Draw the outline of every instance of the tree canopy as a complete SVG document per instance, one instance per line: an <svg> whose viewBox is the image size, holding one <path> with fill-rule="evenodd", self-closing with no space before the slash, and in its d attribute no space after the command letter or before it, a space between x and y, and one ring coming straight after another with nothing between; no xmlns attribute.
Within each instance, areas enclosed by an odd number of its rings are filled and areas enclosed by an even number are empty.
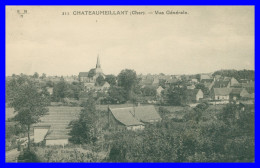
<svg viewBox="0 0 260 168"><path fill-rule="evenodd" d="M39 122L40 117L44 115L48 110L47 106L49 105L49 100L46 96L44 91L40 91L32 82L28 81L26 83L21 86L20 86L19 90L17 94L14 98L11 104L11 105L14 109L16 114L15 116L15 120L16 120L23 125L26 125L28 130L28 149L30 146L30 128L32 124Z"/></svg>

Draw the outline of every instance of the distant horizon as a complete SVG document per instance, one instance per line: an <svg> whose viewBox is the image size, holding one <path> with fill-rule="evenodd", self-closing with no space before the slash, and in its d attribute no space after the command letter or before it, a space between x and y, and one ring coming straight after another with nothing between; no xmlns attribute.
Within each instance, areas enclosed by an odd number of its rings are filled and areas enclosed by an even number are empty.
<svg viewBox="0 0 260 168"><path fill-rule="evenodd" d="M140 73L136 72L137 75L160 75L161 73L165 75L170 75L174 76L179 75L190 75L205 74L211 74L217 71L226 70L233 70L240 71L247 70L256 71L253 69L218 69L220 70L216 70L212 72L204 72L192 74L166 74L161 72L159 73L149 73L143 74L145 73ZM55 75L55 74L52 75L45 73L47 77L50 76L56 76L60 77L65 76L78 76L79 74L81 72L78 72L78 74L73 74L57 75L59 74ZM35 72L31 74L22 73L16 74L14 75L20 75L22 74L30 76L34 75L34 73L37 73ZM117 74L110 74L112 73L108 74L104 73L106 75L113 75L117 76L121 71ZM11 76L14 74L8 75L6 73L6 77ZM43 73L40 73L36 72L39 74L40 77ZM90 72L88 71L81 71L84 72ZM89 70L92 69L91 67ZM135 69L130 69L133 70ZM122 70L124 70L123 68Z"/></svg>

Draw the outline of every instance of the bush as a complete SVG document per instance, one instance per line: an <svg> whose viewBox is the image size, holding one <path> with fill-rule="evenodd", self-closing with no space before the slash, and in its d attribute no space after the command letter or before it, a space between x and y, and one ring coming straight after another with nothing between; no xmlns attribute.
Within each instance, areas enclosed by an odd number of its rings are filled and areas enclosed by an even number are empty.
<svg viewBox="0 0 260 168"><path fill-rule="evenodd" d="M30 162L34 163L37 162L41 162L39 158L37 156L35 152L27 150L26 150L22 152L21 152L19 156L18 157L18 162Z"/></svg>

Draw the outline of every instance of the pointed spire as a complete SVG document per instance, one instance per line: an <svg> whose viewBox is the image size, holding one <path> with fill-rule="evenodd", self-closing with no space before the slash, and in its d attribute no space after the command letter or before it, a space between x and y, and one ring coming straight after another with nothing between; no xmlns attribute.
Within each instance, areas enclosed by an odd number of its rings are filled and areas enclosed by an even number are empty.
<svg viewBox="0 0 260 168"><path fill-rule="evenodd" d="M97 61L96 68L101 68L99 57L99 56L98 54Z"/></svg>

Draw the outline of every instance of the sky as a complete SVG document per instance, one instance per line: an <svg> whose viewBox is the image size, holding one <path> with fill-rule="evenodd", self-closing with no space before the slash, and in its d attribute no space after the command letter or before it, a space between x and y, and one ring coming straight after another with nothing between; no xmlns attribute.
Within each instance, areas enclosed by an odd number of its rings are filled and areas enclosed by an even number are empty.
<svg viewBox="0 0 260 168"><path fill-rule="evenodd" d="M191 74L212 72L222 69L254 69L254 6L127 6L23 6L6 6L6 75L18 74L22 73L30 75L37 71L40 74L44 73L48 75L78 75L79 72L87 72L96 65L97 56L99 55L102 69L105 74L112 74L116 75L123 69L133 69L139 74L157 74L161 73L168 74ZM72 15L76 11L128 11L127 15ZM167 10L172 11L184 11L188 14L166 14ZM131 11L145 12L145 15L130 15ZM17 10L22 11L27 10L27 13L21 17ZM157 15L154 11L160 11L165 13L164 15ZM62 11L70 14L68 15L62 15Z"/></svg>

